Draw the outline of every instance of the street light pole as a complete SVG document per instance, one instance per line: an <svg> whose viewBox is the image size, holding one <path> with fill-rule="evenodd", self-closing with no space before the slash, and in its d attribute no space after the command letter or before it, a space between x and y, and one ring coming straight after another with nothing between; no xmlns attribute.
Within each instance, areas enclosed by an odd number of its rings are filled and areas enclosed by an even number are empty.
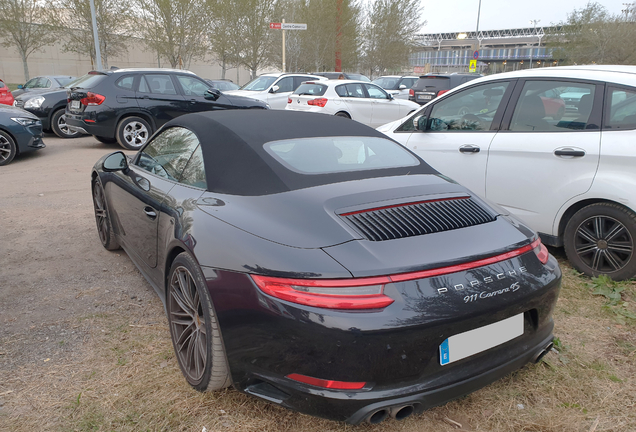
<svg viewBox="0 0 636 432"><path fill-rule="evenodd" d="M97 66L97 70L102 70L102 63L100 47L98 34L96 20L96 15L94 3L94 0L90 0L90 5L92 21L95 49Z"/></svg>

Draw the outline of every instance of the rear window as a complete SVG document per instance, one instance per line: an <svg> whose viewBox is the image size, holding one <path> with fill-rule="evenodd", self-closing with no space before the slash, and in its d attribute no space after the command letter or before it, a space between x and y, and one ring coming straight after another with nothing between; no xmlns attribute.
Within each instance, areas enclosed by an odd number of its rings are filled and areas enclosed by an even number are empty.
<svg viewBox="0 0 636 432"><path fill-rule="evenodd" d="M414 87L420 90L425 90L429 87L431 90L435 89L439 90L450 89L450 79L447 77L427 77L425 78L420 78L416 83Z"/></svg>
<svg viewBox="0 0 636 432"><path fill-rule="evenodd" d="M322 96L326 91L328 86L315 83L304 83L299 86L293 94L301 96L303 95Z"/></svg>
<svg viewBox="0 0 636 432"><path fill-rule="evenodd" d="M74 83L73 88L89 89L94 87L107 77L103 74L90 74L90 73L80 78Z"/></svg>
<svg viewBox="0 0 636 432"><path fill-rule="evenodd" d="M381 169L406 167L419 165L419 160L397 143L386 139L375 137L366 137L345 136L339 137L303 138L270 142L264 145L265 150L287 169L302 174L322 174Z"/></svg>
<svg viewBox="0 0 636 432"><path fill-rule="evenodd" d="M75 77L69 77L65 78L55 78L55 79L59 84L60 86L64 86L73 81L74 79L75 81Z"/></svg>

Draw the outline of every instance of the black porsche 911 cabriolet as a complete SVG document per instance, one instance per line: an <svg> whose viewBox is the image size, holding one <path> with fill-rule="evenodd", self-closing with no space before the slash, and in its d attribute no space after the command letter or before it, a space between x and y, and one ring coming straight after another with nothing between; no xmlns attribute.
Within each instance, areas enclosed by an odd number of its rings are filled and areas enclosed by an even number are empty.
<svg viewBox="0 0 636 432"><path fill-rule="evenodd" d="M106 249L117 249L121 245L164 302L176 356L187 382L200 392L233 385L238 390L294 410L338 421L378 423L389 416L399 419L474 391L533 361L537 361L552 347L553 311L560 290L561 269L534 232L508 214L435 171L416 155L373 129L347 119L319 114L247 110L190 114L168 122L132 159L117 151L98 160L92 172L92 187L99 238Z"/></svg>

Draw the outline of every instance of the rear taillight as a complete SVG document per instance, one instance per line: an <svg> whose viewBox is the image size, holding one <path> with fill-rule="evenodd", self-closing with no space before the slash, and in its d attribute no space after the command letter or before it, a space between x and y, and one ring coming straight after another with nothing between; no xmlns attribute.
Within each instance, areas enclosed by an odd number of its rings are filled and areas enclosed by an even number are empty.
<svg viewBox="0 0 636 432"><path fill-rule="evenodd" d="M549 258L549 252L546 247L546 246L542 244L542 243L539 237L538 239L534 241L531 245L535 254L542 264L546 264Z"/></svg>
<svg viewBox="0 0 636 432"><path fill-rule="evenodd" d="M310 100L306 103L309 105L315 106L324 107L328 101L328 99L324 98L318 98L316 99Z"/></svg>
<svg viewBox="0 0 636 432"><path fill-rule="evenodd" d="M86 106L94 106L99 105L103 103L105 99L105 96L91 92L87 92L87 97L80 99L81 104L85 105Z"/></svg>
<svg viewBox="0 0 636 432"><path fill-rule="evenodd" d="M287 102L288 104L292 103L292 99L290 98L288 98Z"/></svg>
<svg viewBox="0 0 636 432"><path fill-rule="evenodd" d="M437 96L440 96L445 93L449 91L448 89L446 90L442 90L438 91Z"/></svg>
<svg viewBox="0 0 636 432"><path fill-rule="evenodd" d="M321 308L350 310L355 309L375 309L385 307L393 303L393 299L383 294L384 286L392 281L387 277L376 277L352 279L295 279L279 278L256 275L251 275L252 279L263 292L277 298L299 304Z"/></svg>
<svg viewBox="0 0 636 432"><path fill-rule="evenodd" d="M415 96L415 93L413 89L410 89L409 91L409 95L411 96Z"/></svg>
<svg viewBox="0 0 636 432"><path fill-rule="evenodd" d="M286 376L286 378L299 382L319 387L331 389L350 390L358 390L363 388L366 384L366 382L348 382L329 380L315 378L299 374L293 373Z"/></svg>

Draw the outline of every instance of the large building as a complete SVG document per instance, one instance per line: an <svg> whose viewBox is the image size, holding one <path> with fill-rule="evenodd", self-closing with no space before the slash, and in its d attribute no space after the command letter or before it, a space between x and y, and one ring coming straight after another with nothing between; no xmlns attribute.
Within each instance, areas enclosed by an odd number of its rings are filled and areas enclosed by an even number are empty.
<svg viewBox="0 0 636 432"><path fill-rule="evenodd" d="M529 27L525 28L463 32L427 34L420 35L418 39L419 48L410 56L410 63L415 73L440 72L468 72L469 62L477 56L477 71L485 74L538 67L555 66L559 60L553 57L553 49L545 47L545 35L558 33L559 27Z"/></svg>

